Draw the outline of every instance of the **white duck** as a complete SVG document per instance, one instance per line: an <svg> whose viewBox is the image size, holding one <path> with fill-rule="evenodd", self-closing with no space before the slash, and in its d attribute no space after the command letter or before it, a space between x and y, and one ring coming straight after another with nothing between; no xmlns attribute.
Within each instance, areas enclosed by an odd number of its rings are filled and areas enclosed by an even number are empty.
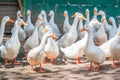
<svg viewBox="0 0 120 80"><path fill-rule="evenodd" d="M20 25L18 32L18 36L21 43L23 45L26 38L26 35L24 30ZM18 18L23 17L20 10L18 10L17 13L17 19L20 19ZM13 31L15 27L13 27L11 31Z"/></svg>
<svg viewBox="0 0 120 80"><path fill-rule="evenodd" d="M8 22L15 22L11 19L10 18L9 16L4 16L6 17L3 17L1 21L0 34L0 46L2 43L4 34L5 28L5 24Z"/></svg>
<svg viewBox="0 0 120 80"><path fill-rule="evenodd" d="M104 25L100 23L101 25L101 26L98 30L94 35L94 41L95 45L99 46L106 42L107 40L107 35L104 28Z"/></svg>
<svg viewBox="0 0 120 80"><path fill-rule="evenodd" d="M63 25L63 33L65 33L69 31L71 27L71 23L70 25L69 20L68 12L66 11L64 11L64 15L65 19Z"/></svg>
<svg viewBox="0 0 120 80"><path fill-rule="evenodd" d="M48 37L54 37L52 36L54 35L49 32L47 32L42 38L41 42L39 46L34 48L29 51L27 59L28 63L30 64L32 68L32 72L36 72L33 70L33 66L39 65L40 63L40 72L44 72L42 70L42 63L44 59L45 55L44 50L46 42Z"/></svg>
<svg viewBox="0 0 120 80"><path fill-rule="evenodd" d="M109 21L112 25L112 28L109 32L109 39L113 38L117 33L117 29L118 31L116 24L114 17L110 17L109 20Z"/></svg>
<svg viewBox="0 0 120 80"><path fill-rule="evenodd" d="M56 36L57 34L53 28L53 27L49 25L47 18L46 12L43 10L42 9L41 14L43 18L44 27L45 26L49 27Z"/></svg>
<svg viewBox="0 0 120 80"><path fill-rule="evenodd" d="M56 43L55 39L54 39L50 37L50 39L49 37L45 46L45 53L47 58L50 59L52 64L54 63L54 59L59 55L59 49L57 44ZM50 29L47 27L45 27L44 32L48 32L52 33L51 29ZM54 36L55 38L59 38L55 35Z"/></svg>
<svg viewBox="0 0 120 80"><path fill-rule="evenodd" d="M85 25L88 25L90 21L89 16L89 9L86 9L85 16L86 14L86 18Z"/></svg>
<svg viewBox="0 0 120 80"><path fill-rule="evenodd" d="M3 44L1 50L0 48L1 52L1 57L5 59L6 59L6 64L8 64L8 60L14 59L14 64L18 64L18 61L17 63L16 58L19 52L20 46L20 42L18 36L18 30L21 24L26 25L26 23L23 23L25 22L21 19L17 19L14 25L15 27L14 31L12 32L12 36L11 37L5 44L4 46Z"/></svg>
<svg viewBox="0 0 120 80"><path fill-rule="evenodd" d="M111 66L114 67L116 67L116 63L115 65L114 60L119 60L120 58L120 24L119 26L118 32L116 36L116 37L112 42L110 45L109 50L110 48L110 58L112 58L113 62ZM113 36L113 38L114 38L114 37Z"/></svg>
<svg viewBox="0 0 120 80"><path fill-rule="evenodd" d="M104 24L105 31L107 34L109 39L109 32L112 28L112 26L108 24L107 20L106 19L106 13L105 15L104 11L100 10L98 13L98 15L101 15L102 17L101 22L102 20L102 24Z"/></svg>
<svg viewBox="0 0 120 80"><path fill-rule="evenodd" d="M58 37L62 35L61 34L57 25L56 23L55 25L54 18L55 15L53 10L50 10L49 15L50 16L49 25L51 26L53 31Z"/></svg>
<svg viewBox="0 0 120 80"><path fill-rule="evenodd" d="M27 23L28 25L24 27L24 28L26 35L27 38L31 36L35 28L31 21L31 11L29 9L27 12Z"/></svg>
<svg viewBox="0 0 120 80"><path fill-rule="evenodd" d="M97 14L98 16L97 11L97 7L95 7L94 10L94 14L93 19L88 23L91 24L94 22L99 22L97 19ZM100 27L100 26L96 24L97 25L89 26L93 28L92 29L93 33L97 32Z"/></svg>
<svg viewBox="0 0 120 80"><path fill-rule="evenodd" d="M33 48L38 46L40 42L39 41L38 30L39 26L40 26L44 23L42 21L42 17L43 16L39 15L35 25L35 29L33 33L25 42L24 46L23 46L27 54L28 52L28 51L32 49Z"/></svg>
<svg viewBox="0 0 120 80"><path fill-rule="evenodd" d="M86 31L85 34L83 38L75 43L65 48L60 47L62 48L60 48L63 53L64 53L66 57L71 58L76 58L76 64L82 63L80 61L80 57L84 55L84 48L86 44L87 40L88 34Z"/></svg>
<svg viewBox="0 0 120 80"><path fill-rule="evenodd" d="M99 70L100 68L100 64L104 62L105 58L105 54L104 53L99 47L95 46L94 42L93 41L93 35L91 27L86 27L86 26L82 29L80 30L83 31L87 31L88 35L88 37L86 45L84 50L86 57L90 60L91 64L90 65L89 70L92 70L92 63L99 65L98 66L96 70Z"/></svg>
<svg viewBox="0 0 120 80"><path fill-rule="evenodd" d="M75 42L78 36L77 31L77 25L79 20L81 19L85 19L82 14L78 13L77 16L75 13L74 16L75 18L72 25L70 30L66 33L58 40L57 39L57 43L59 47L64 47L62 48L69 46Z"/></svg>

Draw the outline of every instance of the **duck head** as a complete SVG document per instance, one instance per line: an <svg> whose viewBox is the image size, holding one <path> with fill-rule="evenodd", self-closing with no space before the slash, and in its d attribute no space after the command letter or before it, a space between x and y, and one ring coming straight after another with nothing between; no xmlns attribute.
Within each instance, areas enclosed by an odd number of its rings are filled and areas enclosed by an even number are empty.
<svg viewBox="0 0 120 80"><path fill-rule="evenodd" d="M9 16L4 16L6 17L3 17L2 21L6 23L9 22L10 22L14 23L14 19L13 21Z"/></svg>
<svg viewBox="0 0 120 80"><path fill-rule="evenodd" d="M89 34L90 30L92 33L92 28L87 26L86 24L81 30L80 28L80 32L87 31Z"/></svg>
<svg viewBox="0 0 120 80"><path fill-rule="evenodd" d="M115 21L114 17L109 17L108 23L110 24L115 23Z"/></svg>
<svg viewBox="0 0 120 80"><path fill-rule="evenodd" d="M37 20L42 20L43 18L41 14L39 14Z"/></svg>
<svg viewBox="0 0 120 80"><path fill-rule="evenodd" d="M41 14L39 14L37 20L35 24L35 26L42 26L43 24L43 18Z"/></svg>
<svg viewBox="0 0 120 80"><path fill-rule="evenodd" d="M68 16L68 12L66 11L65 10L63 15L64 17Z"/></svg>
<svg viewBox="0 0 120 80"><path fill-rule="evenodd" d="M86 19L81 13L77 12L71 17L74 17L78 19L79 21L81 19L86 20Z"/></svg>
<svg viewBox="0 0 120 80"><path fill-rule="evenodd" d="M96 6L94 9L94 15L97 15L97 11L98 11Z"/></svg>
<svg viewBox="0 0 120 80"><path fill-rule="evenodd" d="M22 15L20 10L18 10L17 13L17 17L23 17L23 15Z"/></svg>
<svg viewBox="0 0 120 80"><path fill-rule="evenodd" d="M90 32L91 31L92 33L92 28L89 26L99 25L97 26L102 26L102 25L99 21L95 21L90 24L84 26L80 31L81 32L85 31Z"/></svg>
<svg viewBox="0 0 120 80"><path fill-rule="evenodd" d="M87 17L89 15L89 11L90 10L86 9L85 14Z"/></svg>
<svg viewBox="0 0 120 80"><path fill-rule="evenodd" d="M54 11L52 10L51 9L48 15L49 16L54 16Z"/></svg>
<svg viewBox="0 0 120 80"><path fill-rule="evenodd" d="M47 15L46 14L45 10L41 10L41 13L39 13L43 16Z"/></svg>
<svg viewBox="0 0 120 80"><path fill-rule="evenodd" d="M29 10L27 10L27 16L30 16L31 15L31 11Z"/></svg>
<svg viewBox="0 0 120 80"><path fill-rule="evenodd" d="M98 20L94 19L92 19L90 23L87 25L91 26L95 26L96 25L101 26L102 25Z"/></svg>
<svg viewBox="0 0 120 80"><path fill-rule="evenodd" d="M100 10L97 15L101 15L102 17L101 22L105 22L106 20L106 16L104 11L102 10Z"/></svg>
<svg viewBox="0 0 120 80"><path fill-rule="evenodd" d="M100 10L97 15L106 16L104 11L102 10Z"/></svg>
<svg viewBox="0 0 120 80"><path fill-rule="evenodd" d="M54 35L51 29L47 26L43 29L42 33L43 32L48 33L51 35L48 37L51 37L55 39L59 39L58 38L55 34Z"/></svg>
<svg viewBox="0 0 120 80"><path fill-rule="evenodd" d="M21 25L26 26L28 24L24 22L22 18L21 20L20 18L15 21L17 21L17 25Z"/></svg>

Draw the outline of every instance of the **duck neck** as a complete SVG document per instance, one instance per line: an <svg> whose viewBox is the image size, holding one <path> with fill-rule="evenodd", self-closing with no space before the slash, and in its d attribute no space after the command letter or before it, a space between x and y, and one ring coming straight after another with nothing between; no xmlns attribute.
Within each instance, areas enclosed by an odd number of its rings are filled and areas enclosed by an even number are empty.
<svg viewBox="0 0 120 80"><path fill-rule="evenodd" d="M112 24L113 28L117 29L115 21L112 21Z"/></svg>
<svg viewBox="0 0 120 80"><path fill-rule="evenodd" d="M69 17L68 16L69 15L65 16L65 23L69 23Z"/></svg>
<svg viewBox="0 0 120 80"><path fill-rule="evenodd" d="M31 16L27 16L27 23L31 23Z"/></svg>
<svg viewBox="0 0 120 80"><path fill-rule="evenodd" d="M19 17L21 16L17 16L17 19L21 18Z"/></svg>
<svg viewBox="0 0 120 80"><path fill-rule="evenodd" d="M78 19L76 17L73 22L72 26L70 30L76 30L78 22Z"/></svg>
<svg viewBox="0 0 120 80"><path fill-rule="evenodd" d="M106 21L106 16L102 16L102 21L103 23L107 23L108 25L107 19Z"/></svg>
<svg viewBox="0 0 120 80"><path fill-rule="evenodd" d="M82 19L79 21L78 30L81 30L83 27L83 21Z"/></svg>
<svg viewBox="0 0 120 80"><path fill-rule="evenodd" d="M89 14L85 17L87 18L85 24L87 25L89 22Z"/></svg>
<svg viewBox="0 0 120 80"><path fill-rule="evenodd" d="M44 16L44 22L45 26L49 24L47 18L46 13Z"/></svg>
<svg viewBox="0 0 120 80"><path fill-rule="evenodd" d="M50 19L49 23L54 23L54 15L52 15Z"/></svg>
<svg viewBox="0 0 120 80"><path fill-rule="evenodd" d="M47 38L46 33L42 38L41 42L39 46L39 48L43 49L43 51L45 46L48 36Z"/></svg>
<svg viewBox="0 0 120 80"><path fill-rule="evenodd" d="M34 31L33 34L36 32L38 32L38 27L40 26L36 26ZM36 36L37 36L37 35L36 34Z"/></svg>
<svg viewBox="0 0 120 80"><path fill-rule="evenodd" d="M0 32L0 36L3 36L5 27L5 24L7 23L3 22L1 23Z"/></svg>
<svg viewBox="0 0 120 80"><path fill-rule="evenodd" d="M14 27L14 31L12 33L12 37L19 39L18 38L18 29L20 26L21 25L16 25L15 23Z"/></svg>
<svg viewBox="0 0 120 80"><path fill-rule="evenodd" d="M93 40L93 36L92 32L88 32L88 37L86 45L87 49L89 46L93 46L94 44Z"/></svg>
<svg viewBox="0 0 120 80"><path fill-rule="evenodd" d="M0 37L1 41L0 39L0 45L2 43L4 34L5 25L6 23L5 22L1 22L0 33Z"/></svg>
<svg viewBox="0 0 120 80"><path fill-rule="evenodd" d="M93 19L97 19L97 15L95 14L94 13Z"/></svg>

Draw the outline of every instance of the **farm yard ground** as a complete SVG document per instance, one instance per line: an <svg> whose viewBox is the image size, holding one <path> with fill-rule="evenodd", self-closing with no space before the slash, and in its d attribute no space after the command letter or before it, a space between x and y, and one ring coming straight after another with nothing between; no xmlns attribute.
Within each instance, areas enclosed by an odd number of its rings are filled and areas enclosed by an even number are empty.
<svg viewBox="0 0 120 80"><path fill-rule="evenodd" d="M111 65L111 61L106 60L104 63L104 64L101 65L101 69L98 71L89 71L85 69L90 65L88 64L90 64L88 60L87 59L82 57L81 60L82 64L77 65L75 61L77 60L73 59L68 59L68 64L64 64L66 63L56 61L55 64L51 64L49 63L43 64L43 68L44 72L42 73L38 72L39 70L39 65L35 67L35 69L37 72L33 74L31 73L30 72L31 68L29 64L27 63L26 59L22 58L25 56L23 56L24 51L21 47L20 52L21 53L17 56L19 57L17 58L20 63L19 65L14 65L11 63L9 65L5 65L5 60L1 61L0 62L0 80L120 80L120 62L116 62L117 66L118 65L116 68L112 68ZM3 39L5 40L9 39L7 38L7 37ZM11 62L13 61L9 61Z"/></svg>
<svg viewBox="0 0 120 80"><path fill-rule="evenodd" d="M82 61L84 63L77 65L75 64L75 60L71 59L68 59L68 64L62 64L64 63L58 64L57 65L57 61L55 64L46 63L48 64L43 64L43 68L44 72L43 73L39 73L38 70L39 72L39 66L36 66L35 69L37 71L36 73L30 73L30 71L31 67L28 64L26 60L22 60L20 61L20 65L11 65L13 64L7 65L5 67L4 62L0 62L0 80L120 80L120 64L119 62L115 63L119 65L117 66L119 67L113 68L110 67L111 62L109 61L105 61L103 65L102 65L100 70L98 71L89 71L85 69L89 66L89 62L83 58Z"/></svg>

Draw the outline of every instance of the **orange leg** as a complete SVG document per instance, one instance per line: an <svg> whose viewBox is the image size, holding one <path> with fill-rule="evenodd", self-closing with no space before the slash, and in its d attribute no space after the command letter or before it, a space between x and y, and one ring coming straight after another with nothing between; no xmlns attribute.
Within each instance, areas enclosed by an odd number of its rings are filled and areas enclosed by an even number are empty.
<svg viewBox="0 0 120 80"><path fill-rule="evenodd" d="M79 57L77 58L76 59L76 64L80 64L81 62L80 61L80 57Z"/></svg>
<svg viewBox="0 0 120 80"><path fill-rule="evenodd" d="M88 69L88 70L92 70L92 63L91 61L90 66Z"/></svg>
<svg viewBox="0 0 120 80"><path fill-rule="evenodd" d="M109 61L112 61L113 59L109 57Z"/></svg>
<svg viewBox="0 0 120 80"><path fill-rule="evenodd" d="M5 61L5 65L6 65L10 64L8 63L8 59L6 57Z"/></svg>
<svg viewBox="0 0 120 80"><path fill-rule="evenodd" d="M17 62L16 57L14 60L14 64L19 64L21 63Z"/></svg>
<svg viewBox="0 0 120 80"><path fill-rule="evenodd" d="M111 66L112 67L116 67L118 66L114 63L114 59L112 60L113 62Z"/></svg>
<svg viewBox="0 0 120 80"><path fill-rule="evenodd" d="M51 59L51 64L54 64L54 59L55 58Z"/></svg>
<svg viewBox="0 0 120 80"><path fill-rule="evenodd" d="M42 63L40 63L40 72L44 72L42 69Z"/></svg>
<svg viewBox="0 0 120 80"><path fill-rule="evenodd" d="M46 56L43 61L43 64L46 64Z"/></svg>
<svg viewBox="0 0 120 80"><path fill-rule="evenodd" d="M37 72L33 69L33 65L31 65L31 73L35 73Z"/></svg>
<svg viewBox="0 0 120 80"><path fill-rule="evenodd" d="M98 71L100 68L100 64L96 64L98 65L96 69L94 70Z"/></svg>

